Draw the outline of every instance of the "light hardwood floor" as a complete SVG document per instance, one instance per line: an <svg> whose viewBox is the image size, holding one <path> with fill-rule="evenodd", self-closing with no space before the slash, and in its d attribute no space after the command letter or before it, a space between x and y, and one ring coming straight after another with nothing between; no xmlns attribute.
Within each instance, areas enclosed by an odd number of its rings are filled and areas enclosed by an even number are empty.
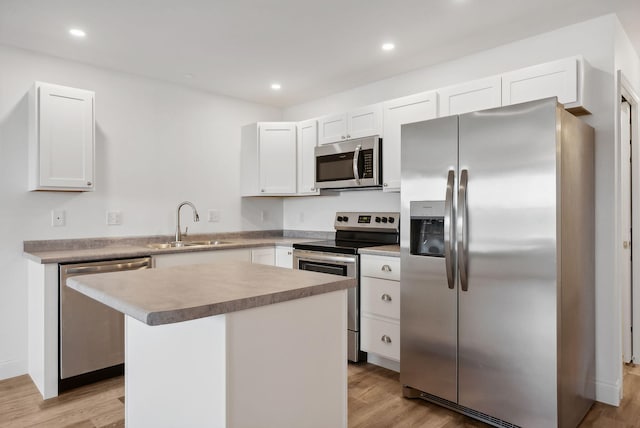
<svg viewBox="0 0 640 428"><path fill-rule="evenodd" d="M27 375L0 381L0 427L44 427L51 428L64 427L83 428L124 427L124 382L122 377L112 379L71 391L53 399L44 401ZM483 427L487 425L421 400L409 400L402 398L397 373L369 364L349 364L349 428L417 427L432 428ZM640 427L640 366L625 366L624 398L619 408L596 403L579 427L625 428Z"/></svg>

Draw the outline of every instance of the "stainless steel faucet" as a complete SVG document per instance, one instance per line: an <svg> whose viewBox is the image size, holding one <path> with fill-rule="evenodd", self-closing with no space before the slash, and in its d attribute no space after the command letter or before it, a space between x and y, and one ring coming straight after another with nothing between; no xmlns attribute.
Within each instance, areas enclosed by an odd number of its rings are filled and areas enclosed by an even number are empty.
<svg viewBox="0 0 640 428"><path fill-rule="evenodd" d="M179 243L182 242L182 235L180 223L180 209L185 205L189 205L193 209L194 217L194 222L199 222L199 215L196 208L193 203L188 201L184 201L178 205L176 212L176 223L175 242Z"/></svg>

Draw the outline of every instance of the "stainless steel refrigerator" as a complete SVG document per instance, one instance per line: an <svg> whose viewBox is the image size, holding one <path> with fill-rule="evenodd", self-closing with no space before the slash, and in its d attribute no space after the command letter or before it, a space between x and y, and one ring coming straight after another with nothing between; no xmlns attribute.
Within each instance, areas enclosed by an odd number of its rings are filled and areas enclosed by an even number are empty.
<svg viewBox="0 0 640 428"><path fill-rule="evenodd" d="M549 427L576 427L591 406L595 395L594 246L594 130L563 109L554 98L511 106L402 125L401 240L401 380L405 397L426 399L496 426Z"/></svg>

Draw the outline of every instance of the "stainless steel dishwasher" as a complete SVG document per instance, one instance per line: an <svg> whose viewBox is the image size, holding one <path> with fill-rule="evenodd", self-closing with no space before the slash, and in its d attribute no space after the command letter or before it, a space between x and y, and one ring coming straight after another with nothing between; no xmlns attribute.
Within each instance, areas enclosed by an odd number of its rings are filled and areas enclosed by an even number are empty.
<svg viewBox="0 0 640 428"><path fill-rule="evenodd" d="M151 257L113 260L71 264L59 264L59 391L67 390L78 386L124 373L124 315L66 286L67 278L84 275L144 269L151 268Z"/></svg>

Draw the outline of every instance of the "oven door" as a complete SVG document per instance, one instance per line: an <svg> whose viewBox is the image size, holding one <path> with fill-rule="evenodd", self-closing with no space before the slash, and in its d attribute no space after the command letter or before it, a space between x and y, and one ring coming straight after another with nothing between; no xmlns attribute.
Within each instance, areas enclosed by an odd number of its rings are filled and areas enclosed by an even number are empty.
<svg viewBox="0 0 640 428"><path fill-rule="evenodd" d="M293 263L294 269L304 270L337 275L348 277L358 278L358 255L352 255L329 253L317 251L297 250L293 250ZM359 309L359 284L358 287L348 289L348 311L347 315L348 321L347 327L348 341L348 359L357 363L359 356L359 330L360 326Z"/></svg>

